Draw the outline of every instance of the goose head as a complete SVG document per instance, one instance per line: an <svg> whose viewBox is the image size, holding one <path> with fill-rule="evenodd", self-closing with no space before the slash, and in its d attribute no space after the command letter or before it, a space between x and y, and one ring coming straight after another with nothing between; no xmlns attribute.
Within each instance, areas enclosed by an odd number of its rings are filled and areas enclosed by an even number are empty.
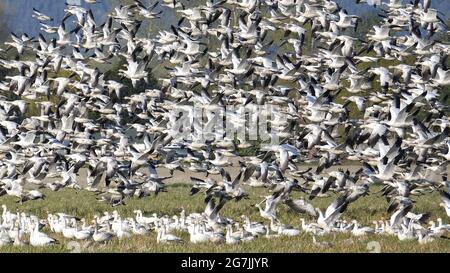
<svg viewBox="0 0 450 273"><path fill-rule="evenodd" d="M430 229L434 229L436 225L437 224L433 221L429 221L428 225L429 224L430 225Z"/></svg>
<svg viewBox="0 0 450 273"><path fill-rule="evenodd" d="M232 232L232 226L231 225L227 225L226 228L226 232L227 230L226 235L229 236Z"/></svg>
<svg viewBox="0 0 450 273"><path fill-rule="evenodd" d="M283 232L283 228L280 224L277 228L277 233L280 234Z"/></svg>
<svg viewBox="0 0 450 273"><path fill-rule="evenodd" d="M305 218L300 218L300 223L301 221L302 226L305 225L306 221L305 223Z"/></svg>
<svg viewBox="0 0 450 273"><path fill-rule="evenodd" d="M375 225L375 229L378 229L379 225L378 221L373 221L371 222Z"/></svg>
<svg viewBox="0 0 450 273"><path fill-rule="evenodd" d="M239 216L242 218L240 219L244 219L243 220L247 225L250 224L250 220L248 216L244 215Z"/></svg>

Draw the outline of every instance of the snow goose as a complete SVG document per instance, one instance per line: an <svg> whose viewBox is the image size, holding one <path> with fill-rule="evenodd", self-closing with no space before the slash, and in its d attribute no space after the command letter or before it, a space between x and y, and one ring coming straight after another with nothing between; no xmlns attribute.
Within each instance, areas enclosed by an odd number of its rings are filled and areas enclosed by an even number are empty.
<svg viewBox="0 0 450 273"><path fill-rule="evenodd" d="M310 223L306 224L306 220L304 218L300 218L301 226L301 228L304 232L309 233L316 233L317 231L321 231L322 229L318 224L314 223Z"/></svg>
<svg viewBox="0 0 450 273"><path fill-rule="evenodd" d="M430 227L427 229L425 229L432 233L436 236L439 237L443 235L446 231L447 229L441 225L436 226L436 223L434 221L430 221L429 223ZM421 231L423 230L418 230Z"/></svg>
<svg viewBox="0 0 450 273"><path fill-rule="evenodd" d="M70 224L73 226L68 225L68 221L69 221L67 218L63 218L61 219L63 224L62 233L64 237L70 239L74 238L77 231L76 224L76 219L72 218L73 219L70 219Z"/></svg>
<svg viewBox="0 0 450 273"><path fill-rule="evenodd" d="M247 242L252 241L257 237L253 235L249 232L248 232L243 228L241 228L240 231L240 237L242 242Z"/></svg>
<svg viewBox="0 0 450 273"><path fill-rule="evenodd" d="M182 243L183 241L182 239L172 234L168 233L166 233L166 227L162 226L159 226L157 229L157 243Z"/></svg>
<svg viewBox="0 0 450 273"><path fill-rule="evenodd" d="M0 229L0 247L9 245L13 244L14 241L13 240L6 231L7 230Z"/></svg>
<svg viewBox="0 0 450 273"><path fill-rule="evenodd" d="M249 232L250 233L255 236L262 235L266 233L265 227L262 223L256 222L251 222L248 216L244 215L242 215L241 218L243 218L245 223L243 227L244 227L245 231Z"/></svg>
<svg viewBox="0 0 450 273"><path fill-rule="evenodd" d="M286 203L290 208L299 213L306 213L312 217L316 218L318 215L317 211L316 210L311 204L302 199L293 200L289 199L284 202Z"/></svg>
<svg viewBox="0 0 450 273"><path fill-rule="evenodd" d="M353 225L352 233L353 235L358 236L366 236L366 235L375 233L375 229L370 227L359 227L358 222L355 220L352 221Z"/></svg>
<svg viewBox="0 0 450 273"><path fill-rule="evenodd" d="M17 180L8 180L3 187L8 195L13 196L15 196L19 198L22 198L23 190L23 186L20 184L24 184L21 181Z"/></svg>
<svg viewBox="0 0 450 273"><path fill-rule="evenodd" d="M94 232L92 227L86 227L86 222L84 218L81 219L82 224L81 228L76 231L74 235L74 237L78 240L86 240L92 238L92 236ZM75 221L75 225L76 227L76 223Z"/></svg>
<svg viewBox="0 0 450 273"><path fill-rule="evenodd" d="M127 63L125 64L126 68L126 70L122 69L119 69L119 72L125 77L129 78L132 82L133 87L136 87L138 82L142 79L148 81L147 78L148 71L147 73L146 68L149 62L150 61L149 56L145 56L142 60L137 59L137 56L134 54L127 59Z"/></svg>
<svg viewBox="0 0 450 273"><path fill-rule="evenodd" d="M380 225L383 233L391 235L395 235L397 232L398 231L397 228L393 228L390 224L390 222L386 220L387 221L380 220Z"/></svg>
<svg viewBox="0 0 450 273"><path fill-rule="evenodd" d="M402 241L407 240L413 240L417 239L417 236L414 231L411 227L411 225L405 226L402 222L401 227L402 228L398 230L397 235L398 239Z"/></svg>
<svg viewBox="0 0 450 273"><path fill-rule="evenodd" d="M441 229L448 230L450 230L450 224L443 224L443 222L442 218L437 218L438 225L437 227Z"/></svg>
<svg viewBox="0 0 450 273"><path fill-rule="evenodd" d="M226 239L224 235L220 233L216 232L212 232L210 238L209 236L210 242L217 244L225 243L226 241Z"/></svg>
<svg viewBox="0 0 450 273"><path fill-rule="evenodd" d="M347 233L351 232L353 228L353 224L351 223L347 223L347 221L345 220L343 220L338 223L337 224L337 231L343 233Z"/></svg>
<svg viewBox="0 0 450 273"><path fill-rule="evenodd" d="M209 160L206 161L217 167L226 167L231 165L233 164L229 161L228 157L223 156L223 154L224 153L216 151L218 152L213 152L214 156L214 159L212 160L207 159Z"/></svg>
<svg viewBox="0 0 450 273"><path fill-rule="evenodd" d="M159 220L159 219L156 213L153 213L151 217L147 217L143 216L143 214L141 210L134 210L135 215L136 213L135 219L137 223L146 225L148 224L152 224Z"/></svg>
<svg viewBox="0 0 450 273"><path fill-rule="evenodd" d="M159 3L160 2L156 2L150 7L145 7L141 2L137 1L135 1L136 4L139 9L139 14L144 17L148 19L152 19L159 18L161 17L159 16L162 12L163 11L155 12L153 11ZM89 0L91 1L93 0Z"/></svg>
<svg viewBox="0 0 450 273"><path fill-rule="evenodd" d="M23 232L18 226L15 231L15 233L13 237L14 242L13 243L14 246L24 246L28 244L22 240L22 236Z"/></svg>
<svg viewBox="0 0 450 273"><path fill-rule="evenodd" d="M111 225L112 230L113 232L117 232L121 229L123 231L130 231L131 229L130 222L127 220L122 220L121 216L119 214L115 209L113 212L113 219Z"/></svg>
<svg viewBox="0 0 450 273"><path fill-rule="evenodd" d="M272 221L273 220L277 220L276 209L276 208L278 204L281 200L282 195L277 195L279 196L275 197L272 195L268 196L266 196L264 200L260 203L255 205L259 210L261 217ZM261 207L261 203L265 201L265 207L263 210Z"/></svg>
<svg viewBox="0 0 450 273"><path fill-rule="evenodd" d="M418 230L418 240L419 244L427 244L432 242L435 241L435 238L433 233L428 231L424 231L420 230L419 232Z"/></svg>
<svg viewBox="0 0 450 273"><path fill-rule="evenodd" d="M150 234L150 230L144 225L143 224L139 224L135 221L137 220L132 219L131 221L132 231L134 234L139 235L146 235Z"/></svg>
<svg viewBox="0 0 450 273"><path fill-rule="evenodd" d="M319 218L318 216L317 222L322 228L327 229L328 229L334 225L334 224L345 210L347 208L348 202L346 201L346 197L345 195L341 195L334 201L328 206L324 215L322 212L319 208L315 208L319 214Z"/></svg>
<svg viewBox="0 0 450 273"><path fill-rule="evenodd" d="M12 238L16 237L16 234L18 230L21 238L24 233L24 231L22 227L21 229L21 224L22 220L19 213L17 213L18 216L16 220L11 223L6 229L8 233L8 235Z"/></svg>
<svg viewBox="0 0 450 273"><path fill-rule="evenodd" d="M374 25L373 27L374 33L372 34L368 34L368 38L374 41L380 42L385 41L391 38L389 34L390 30L390 28L388 25L384 25L380 26Z"/></svg>
<svg viewBox="0 0 450 273"><path fill-rule="evenodd" d="M6 222L8 218L8 216L7 216L9 212L6 205L2 204L2 213L1 218L0 218L2 222Z"/></svg>
<svg viewBox="0 0 450 273"><path fill-rule="evenodd" d="M339 12L339 21L335 23L339 28L344 29L351 28L355 28L356 31L358 21L361 21L361 18L357 16L352 15L348 15L346 10L344 9L340 9Z"/></svg>
<svg viewBox="0 0 450 273"><path fill-rule="evenodd" d="M225 235L226 240L226 244L239 244L241 241L241 237L239 236L234 235L232 231L232 227L231 225L227 225L226 230L226 237Z"/></svg>
<svg viewBox="0 0 450 273"><path fill-rule="evenodd" d="M116 231L116 236L121 239L123 238L127 238L131 237L131 233L127 231L126 231L123 229L123 225L119 225L117 230Z"/></svg>
<svg viewBox="0 0 450 273"><path fill-rule="evenodd" d="M438 155L443 157L444 158L448 161L450 161L450 141L447 141L446 146L444 151L446 152L439 152ZM450 192L450 188L449 186L449 190Z"/></svg>
<svg viewBox="0 0 450 273"><path fill-rule="evenodd" d="M439 67L437 70L437 78L433 80L436 82L436 83L442 86L446 86L450 85L450 69L448 70L443 70L443 69Z"/></svg>
<svg viewBox="0 0 450 273"><path fill-rule="evenodd" d="M210 236L204 232L199 224L194 224L194 225L190 233L190 242L195 244L200 243L208 242L210 240Z"/></svg>
<svg viewBox="0 0 450 273"><path fill-rule="evenodd" d="M292 236L296 236L300 234L300 230L293 228L285 228L281 225L279 225L278 230L278 234L291 237Z"/></svg>
<svg viewBox="0 0 450 273"><path fill-rule="evenodd" d="M25 49L30 47L30 42L31 44L32 40L27 34L23 34L22 37L19 38L15 33L11 33L12 42L5 42L4 44L9 46L11 46L7 48L13 47L16 48L19 54L23 54Z"/></svg>
<svg viewBox="0 0 450 273"><path fill-rule="evenodd" d="M49 225L51 231L57 233L61 233L63 228L63 224L61 220L60 222L59 220L56 216L52 214L48 214L47 219L47 221Z"/></svg>
<svg viewBox="0 0 450 273"><path fill-rule="evenodd" d="M98 216L94 216L94 232L92 236L92 239L96 242L101 242L105 244L109 241L114 237L114 233L113 233L109 231L110 227L108 223L107 226L108 231L99 231L98 226L98 219L97 221Z"/></svg>
<svg viewBox="0 0 450 273"><path fill-rule="evenodd" d="M27 201L32 200L44 199L45 197L46 196L37 190L30 190L25 194L21 196L20 200L16 201L22 203L23 203Z"/></svg>
<svg viewBox="0 0 450 273"><path fill-rule="evenodd" d="M270 228L268 225L265 225L265 228L266 232L264 236L264 237L269 239L274 238L280 237L281 235L277 233L275 234L270 234L271 229Z"/></svg>
<svg viewBox="0 0 450 273"><path fill-rule="evenodd" d="M39 226L39 224L38 223L34 223L34 227L31 232L30 237L30 245L35 246L46 246L54 244L59 242L55 239L50 237L46 234L38 230Z"/></svg>
<svg viewBox="0 0 450 273"><path fill-rule="evenodd" d="M374 230L376 234L382 234L384 231L381 226L379 222L380 221L375 221L375 220L371 222L374 224Z"/></svg>

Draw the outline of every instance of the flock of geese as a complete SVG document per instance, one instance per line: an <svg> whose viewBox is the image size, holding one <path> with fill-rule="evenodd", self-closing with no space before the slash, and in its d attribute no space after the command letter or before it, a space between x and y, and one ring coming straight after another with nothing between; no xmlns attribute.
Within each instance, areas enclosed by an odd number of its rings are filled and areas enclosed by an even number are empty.
<svg viewBox="0 0 450 273"><path fill-rule="evenodd" d="M172 231L177 230L189 232L191 242L223 242L234 244L258 237L297 236L302 230L315 236L335 232L350 232L357 237L373 233L397 235L400 240L411 239L426 243L443 236L450 229L440 218L435 222L429 221L431 212L414 211L415 198L429 198L430 193L439 192L445 212L450 217L450 183L447 179L447 164L450 159L450 123L447 102L450 83L448 28L438 11L432 8L430 0L415 0L405 4L401 0L379 1L358 1L378 6L378 21L368 33L362 35L358 28L364 18L352 15L331 0L209 0L190 8L188 2L175 0L150 3L135 0L133 4L116 6L102 24L96 21L91 10L67 4L64 17L58 26L51 17L35 9L32 13L44 32L36 37L11 33L11 39L0 52L0 66L7 72L0 85L0 195L15 196L19 204L44 198L43 187L56 192L64 188L94 191L98 200L114 206L124 205L129 198L144 198L167 190L164 181L182 172L191 172L192 194L204 194L206 207L202 213L147 217L137 210L136 217L123 219L115 212L95 217L91 226L83 219L61 213L43 218L2 209L0 244L22 244L22 234L30 234L29 243L34 246L53 244L57 241L41 231L43 225L67 238L84 239L105 242L114 237L146 235L155 229L158 242L182 242ZM194 121L190 135L180 134L174 129L180 117L173 113L199 104L208 109L228 112L225 119L240 128L246 128L247 116L231 110L240 105L252 110L250 119L268 119L271 134L276 134L281 141L268 145L228 136L223 128L205 132L215 118L211 114ZM340 219L348 207L368 194L371 185L379 185L390 217L388 221L374 221L375 227L366 227L357 222ZM219 211L231 200L239 201L249 196L242 185L268 188L268 194L256 207L267 223L252 222L245 214L240 221L222 216ZM163 16L160 6L171 7L181 20L150 38L143 26L152 25ZM308 222L302 217L300 229L281 223L277 215L280 203L314 221ZM326 196L336 196L325 210L313 206L311 200ZM359 163L359 170L329 169L348 160ZM158 69L164 70L156 85L151 85L150 73ZM239 151L251 147L257 150L255 156L239 157ZM291 191L302 191L307 199L291 199ZM158 174L157 168L169 169L170 176L163 177ZM299 169L306 162L316 166L303 171ZM233 177L226 169L231 166L239 170ZM257 111L263 106L274 106L272 111Z"/></svg>
<svg viewBox="0 0 450 273"><path fill-rule="evenodd" d="M0 247L9 245L20 246L46 246L58 244L58 240L41 231L41 227L48 226L49 231L67 239L101 243L105 244L115 237L120 240L129 238L133 236L156 236L156 243L184 243L184 239L172 233L189 233L189 242L193 244L203 243L226 244L238 244L252 241L259 237L269 239L278 238L282 236L299 236L302 232L311 236L313 245L320 247L332 247L334 243L327 241L318 241L315 236L333 233L347 233L359 237L373 234L382 235L397 236L399 240L417 240L421 244L427 244L442 236L450 230L450 224L444 224L441 218L437 218L437 223L429 220L429 226L424 226L419 224L424 217L410 212L404 217L413 224L404 225L399 229L393 228L389 221L373 221L374 226L362 226L356 221L337 220L333 226L323 226L315 222L306 223L304 218L300 219L301 225L297 228L273 221L268 224L261 222L252 222L247 215L242 215L239 222L226 217L227 225L222 225L216 222L205 221L205 215L201 213L191 213L187 215L184 209L177 215L170 216L166 215L158 216L155 212L150 216L144 216L141 210L134 210L135 216L124 218L115 210L111 213L105 211L102 216L94 215L92 222L88 224L85 219L63 213L47 214L47 219L39 219L37 216L18 211L14 213L8 210L6 206L2 205L0 237ZM26 234L29 240L24 239Z"/></svg>

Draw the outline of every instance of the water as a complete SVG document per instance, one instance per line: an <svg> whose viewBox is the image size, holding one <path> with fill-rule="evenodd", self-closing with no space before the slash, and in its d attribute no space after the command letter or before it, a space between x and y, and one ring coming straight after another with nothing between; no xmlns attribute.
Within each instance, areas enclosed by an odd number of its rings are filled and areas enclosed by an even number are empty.
<svg viewBox="0 0 450 273"><path fill-rule="evenodd" d="M0 0L0 6L3 11L0 16L5 17L9 30L18 33L27 33L32 36L38 35L40 31L40 26L35 19L31 17L33 7L54 18L59 23L64 16L65 2L76 4L80 3L85 8L92 9L97 22L101 25L106 15L116 3L124 1L110 0L103 0L99 3L95 4L87 4L82 0ZM352 14L363 15L369 13L374 13L378 10L365 4L356 5L355 0L335 0L338 4ZM433 0L432 7L443 12L446 18L450 17L450 0ZM168 8L162 9L167 15L163 17L164 25L175 23L175 18ZM150 1L143 0L142 3L150 3ZM409 0L403 2L410 2Z"/></svg>
<svg viewBox="0 0 450 273"><path fill-rule="evenodd" d="M103 0L103 3L99 3L94 5L87 4L82 0L0 0L0 6L3 11L0 15L6 17L6 20L9 30L18 33L26 33L32 36L36 36L41 32L39 23L36 19L32 18L33 8L35 8L43 13L52 17L59 23L63 18L65 14L64 10L66 5L64 2L77 4L81 3L83 7L88 9L91 8L95 17L99 23L102 23L106 15L110 10L111 4L111 0ZM54 22L49 22L49 25L54 25Z"/></svg>

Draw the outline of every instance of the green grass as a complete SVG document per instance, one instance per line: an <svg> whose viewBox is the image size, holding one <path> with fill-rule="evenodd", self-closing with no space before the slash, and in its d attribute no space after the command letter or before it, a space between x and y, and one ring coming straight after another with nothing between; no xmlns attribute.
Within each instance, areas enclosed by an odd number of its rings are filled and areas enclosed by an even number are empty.
<svg viewBox="0 0 450 273"><path fill-rule="evenodd" d="M310 236L304 233L295 237L285 237L268 239L261 237L253 241L236 245L190 244L188 233L175 233L184 239L185 243L178 245L165 245L156 243L156 233L152 232L149 236L133 236L129 239L122 239L115 238L106 245L92 242L79 242L81 252L369 252L368 243L372 241L378 242L381 247L381 252L450 252L450 242L444 238L425 245L421 245L416 241L399 241L396 236L374 235L360 238L347 234L334 234L318 237L318 239L332 242L335 246L328 248L322 248L313 244ZM132 216L135 209L140 209L149 214L154 213L172 215L180 213L182 205L187 213L203 211L203 196L199 194L193 197L189 196L189 186L184 184L168 185L168 192L142 199L127 199L126 206L112 208L95 200L94 194L86 191L63 190L57 193L45 191L47 199L21 204L15 203L16 199L9 197L2 197L0 203L5 204L13 211L17 209L34 214L42 218L46 217L47 211L54 212L63 212L87 218L89 222L93 215L116 209L124 217ZM342 218L347 220L356 219L366 225L370 225L374 219L388 219L387 202L380 195L377 188L373 188L369 196L361 199L349 206ZM228 202L220 214L237 220L241 214L249 215L253 221L265 221L253 205L261 200L260 196L268 194L266 189L247 189L251 198L237 202ZM431 212L431 219L443 218L445 223L449 221L442 208L438 207L439 199L438 194L434 193L426 196L413 197L416 202L413 212ZM33 247L14 247L10 246L0 248L0 252L69 252L73 250L72 243L60 235L50 234L61 241L59 245L39 248ZM278 211L279 217L282 222L298 227L300 223L300 216L290 210L284 205L280 205ZM335 198L334 193L329 197L313 199L313 204L323 209ZM297 198L303 193L294 192L292 197Z"/></svg>

